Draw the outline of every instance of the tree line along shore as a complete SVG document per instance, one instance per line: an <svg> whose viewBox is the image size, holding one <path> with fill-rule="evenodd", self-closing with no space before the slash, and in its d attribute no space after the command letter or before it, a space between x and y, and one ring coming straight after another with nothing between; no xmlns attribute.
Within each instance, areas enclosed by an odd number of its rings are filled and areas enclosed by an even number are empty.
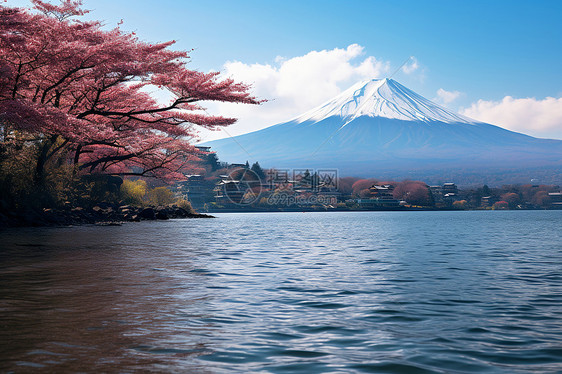
<svg viewBox="0 0 562 374"><path fill-rule="evenodd" d="M562 209L562 193L559 185L537 184L513 184L491 187L486 185L458 187L454 182L447 182L436 185L429 185L422 181L410 180L397 181L380 179L348 177L338 178L336 174L322 174L323 171L262 169L258 162L251 164L230 164L217 162L215 153L199 164L205 173L187 176L187 181L177 183L175 189L190 202L197 210L209 212L232 211L343 210L384 210L453 209L457 210L480 209Z"/></svg>

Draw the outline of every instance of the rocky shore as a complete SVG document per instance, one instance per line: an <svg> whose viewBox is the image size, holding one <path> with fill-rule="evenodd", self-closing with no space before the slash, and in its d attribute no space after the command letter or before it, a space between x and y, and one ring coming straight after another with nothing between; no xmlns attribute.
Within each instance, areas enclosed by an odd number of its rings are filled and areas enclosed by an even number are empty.
<svg viewBox="0 0 562 374"><path fill-rule="evenodd" d="M90 208L76 207L68 207L61 209L52 209L17 211L12 211L0 212L0 227L19 227L30 226L34 227L47 226L62 226L86 224L115 225L125 222L138 222L144 220L164 220L180 218L214 218L213 216L205 214L196 213L175 205L169 206L147 207L139 207L128 205L118 205L102 203Z"/></svg>

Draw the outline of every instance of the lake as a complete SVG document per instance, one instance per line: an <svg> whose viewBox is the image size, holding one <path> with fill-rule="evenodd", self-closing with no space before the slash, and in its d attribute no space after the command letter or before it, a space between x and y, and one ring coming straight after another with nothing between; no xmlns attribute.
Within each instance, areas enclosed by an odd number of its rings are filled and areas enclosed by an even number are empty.
<svg viewBox="0 0 562 374"><path fill-rule="evenodd" d="M7 229L0 232L0 372L81 372L276 373L549 373L562 372L562 211L462 211L450 212L218 213L218 218L131 223L116 227L107 226Z"/></svg>

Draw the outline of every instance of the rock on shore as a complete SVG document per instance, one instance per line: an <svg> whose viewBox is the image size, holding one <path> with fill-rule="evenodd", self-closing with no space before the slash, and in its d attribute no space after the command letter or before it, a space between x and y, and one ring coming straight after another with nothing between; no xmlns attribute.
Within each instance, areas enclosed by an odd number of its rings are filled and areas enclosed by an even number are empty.
<svg viewBox="0 0 562 374"><path fill-rule="evenodd" d="M176 205L168 206L148 207L142 208L129 205L118 205L105 203L101 203L91 208L75 207L70 207L62 209L50 209L0 212L0 227L11 227L30 226L34 227L45 226L61 226L81 224L117 224L121 222L137 222L143 220L164 220L180 218L214 218L213 216L205 214L194 213Z"/></svg>

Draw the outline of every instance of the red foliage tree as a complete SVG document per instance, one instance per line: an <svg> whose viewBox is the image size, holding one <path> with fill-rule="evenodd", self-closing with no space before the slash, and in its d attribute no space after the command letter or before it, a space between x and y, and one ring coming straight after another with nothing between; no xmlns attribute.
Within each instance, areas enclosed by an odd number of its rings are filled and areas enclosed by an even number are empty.
<svg viewBox="0 0 562 374"><path fill-rule="evenodd" d="M424 182L416 181L404 181L397 184L393 192L393 195L396 199L403 200L410 204L414 205L425 206L431 205L428 187Z"/></svg>
<svg viewBox="0 0 562 374"><path fill-rule="evenodd" d="M367 188L358 192L358 197L364 199L372 197L373 194L369 188Z"/></svg>
<svg viewBox="0 0 562 374"><path fill-rule="evenodd" d="M543 207L547 207L551 205L552 201L552 200L548 194L548 192L543 190L539 190L541 191L537 191L531 200L531 203L538 206Z"/></svg>
<svg viewBox="0 0 562 374"><path fill-rule="evenodd" d="M359 178L351 177L342 177L344 178L339 178L338 183L338 190L342 193L347 195L351 195L353 193L353 189L352 187L355 182L359 180Z"/></svg>
<svg viewBox="0 0 562 374"><path fill-rule="evenodd" d="M256 104L260 102L248 93L249 86L227 79L220 80L217 73L204 73L188 70L185 65L189 54L168 49L174 42L154 44L141 41L133 34L124 33L118 28L106 32L99 21L85 22L73 18L85 13L79 1L63 0L60 5L53 5L39 0L33 0L35 11L0 6L0 140L5 144L19 142L38 147L35 169L36 182L41 181L49 163L60 162L72 163L83 172L122 175L138 175L171 179L182 177L181 171L195 159L198 152L190 143L195 137L194 124L210 130L235 123L235 119L208 115L198 103L202 101L218 101ZM169 103L161 104L147 93L147 86L156 86L168 91L173 97Z"/></svg>
<svg viewBox="0 0 562 374"><path fill-rule="evenodd" d="M519 194L513 192L509 192L501 195L501 199L509 204L509 207L512 208L516 207L516 205L520 202L520 198Z"/></svg>
<svg viewBox="0 0 562 374"><path fill-rule="evenodd" d="M494 204L492 208L496 210L501 209L508 209L509 207L509 206L508 202L504 201L499 201L495 203Z"/></svg>
<svg viewBox="0 0 562 374"><path fill-rule="evenodd" d="M519 187L523 201L530 202L536 204L534 201L536 195L541 196L545 196L544 192L548 193L549 192L556 192L559 188L558 186L550 185L523 185ZM539 194L539 192L543 192Z"/></svg>
<svg viewBox="0 0 562 374"><path fill-rule="evenodd" d="M360 196L362 191L367 190L375 184L377 183L377 179L360 179L358 180L352 184L352 191L354 195L359 196Z"/></svg>

